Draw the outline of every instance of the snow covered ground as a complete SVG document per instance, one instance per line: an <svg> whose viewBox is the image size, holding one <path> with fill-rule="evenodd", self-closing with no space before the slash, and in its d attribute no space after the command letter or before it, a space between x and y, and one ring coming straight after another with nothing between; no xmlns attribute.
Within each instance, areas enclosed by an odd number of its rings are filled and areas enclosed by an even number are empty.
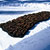
<svg viewBox="0 0 50 50"><path fill-rule="evenodd" d="M12 46L11 45L8 47L9 48L5 50L46 50L47 46L50 47L50 27L47 27L47 28L39 32L38 33L27 38L26 38L18 43L16 43L16 44ZM47 49L50 50L50 48Z"/></svg>
<svg viewBox="0 0 50 50"><path fill-rule="evenodd" d="M48 21L39 22L41 23L35 25L36 27L29 30L28 29L29 34L24 36L23 38L14 38L10 36L0 28L0 50L24 50L25 49L26 50L30 50L28 49L33 50L42 50L42 48L48 47L46 46L50 44L50 19L46 20ZM20 10L25 11L23 10L27 11L30 10L28 11L32 11L33 12L29 12L27 13L28 12L21 14L0 14L0 23L3 23L13 19L17 18L26 14L26 15L31 13L35 13L43 11L50 11L50 7L49 3L36 3L32 4L34 3L31 3L27 4L28 5L24 8L22 7L18 7L19 9L12 10L10 11L15 11L19 10L22 11ZM0 7L0 11L2 9L2 11L6 11L11 10L9 8L5 7L2 7L1 9ZM5 9L7 8L7 10ZM26 10L26 8L27 8L27 9ZM23 39L24 39L24 40L23 41ZM28 47L28 48L27 49L27 47ZM17 48L18 49L16 49L16 48ZM24 49L22 49L22 48L23 48Z"/></svg>
<svg viewBox="0 0 50 50"><path fill-rule="evenodd" d="M46 9L46 10L50 10L50 2L49 3L48 2L46 3L45 1L44 3L24 3L24 4L20 3L19 4L18 3L12 4L12 5L11 4L10 5L5 5L3 6L2 4L0 8L0 11L36 11L36 10L45 10ZM11 5L11 6L10 5Z"/></svg>

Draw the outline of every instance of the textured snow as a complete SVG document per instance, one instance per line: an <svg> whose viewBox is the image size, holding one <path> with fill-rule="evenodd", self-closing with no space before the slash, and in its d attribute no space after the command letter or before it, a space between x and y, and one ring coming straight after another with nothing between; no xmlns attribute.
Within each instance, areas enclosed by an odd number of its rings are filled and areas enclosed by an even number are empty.
<svg viewBox="0 0 50 50"><path fill-rule="evenodd" d="M34 25L37 27L31 29L28 32L30 33L28 35L26 35L23 38L14 38L10 36L0 28L0 50L5 50L6 49L6 50L24 50L25 49L25 50L40 50L48 45L49 45L49 42L50 42L50 34L49 33L50 33L50 19L48 19L47 21L40 22L39 24ZM0 8L0 12L2 10L2 11L16 11L19 10L19 11L24 11L25 10L25 11L28 11L29 10L29 11L33 11L33 12L25 13L25 14L19 14L19 15L18 14L15 14L15 15L13 14L12 15L9 14L9 15L8 14L0 14L0 23L3 23L8 21L19 17L26 14L29 14L29 13L37 13L37 12L41 12L41 11L50 11L50 6L49 3L47 4L46 3L28 3L26 7L23 5L23 7L22 6L17 7L17 8L13 9L14 7L11 8L10 7L2 7ZM20 8L18 9L18 8ZM23 40L23 39L25 39ZM10 8L10 9L9 8ZM26 9L27 8L27 9ZM46 29L47 28L47 29ZM43 30L43 31L42 30ZM28 47L28 48L27 48Z"/></svg>
<svg viewBox="0 0 50 50"><path fill-rule="evenodd" d="M49 12L50 8L50 4L49 6L50 3L23 3L25 4L18 3L20 4L17 3L15 4L11 4L13 5L17 5L18 4L20 6L16 6L4 5L6 6L1 5L0 10L1 11L34 11L37 10L35 11L40 10L48 10Z"/></svg>

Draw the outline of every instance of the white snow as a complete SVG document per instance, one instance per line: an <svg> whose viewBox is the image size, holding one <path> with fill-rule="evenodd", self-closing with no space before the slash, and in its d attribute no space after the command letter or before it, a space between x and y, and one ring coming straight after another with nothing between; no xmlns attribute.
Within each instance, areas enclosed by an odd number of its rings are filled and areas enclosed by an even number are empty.
<svg viewBox="0 0 50 50"><path fill-rule="evenodd" d="M39 32L38 33L27 38L26 38L18 43L16 43L16 44L12 46L11 45L5 50L12 50L10 49L15 50L50 50L50 48L46 49L45 49L47 46L50 47L50 27L47 27L47 28Z"/></svg>
<svg viewBox="0 0 50 50"><path fill-rule="evenodd" d="M44 3L29 3L29 4L28 3L26 7L22 7L22 6L16 7L17 8L13 7L9 9L9 7L2 7L0 8L0 12L2 10L2 11L17 11L18 10L18 11L24 11L25 10L25 11L29 11L29 10L34 12L25 13L25 14L20 14L18 15L17 14L15 15L15 14L12 14L12 15L9 14L9 15L8 14L2 14L2 15L0 14L0 23L3 23L16 18L17 18L23 15L22 15L29 14L29 13L37 13L37 12L41 12L41 11L50 11L50 5L47 4L44 4ZM15 44L19 42L26 38L27 39L29 37L35 34L37 34L39 32L47 28L47 27L50 27L50 19L46 21L41 22L34 29L31 30L29 30L30 32L29 35L27 35L22 38L14 38L10 36L0 28L0 50L4 50L7 49L11 45L11 46L14 46ZM43 36L43 35L40 35L40 36ZM36 40L36 39L33 39ZM39 38L41 38L39 37ZM14 9L15 8L15 9ZM29 47L30 47L30 46Z"/></svg>
<svg viewBox="0 0 50 50"><path fill-rule="evenodd" d="M1 6L0 9L0 11L29 11L42 10L50 10L50 6L49 3L44 3L46 2L42 3L28 3L20 4L20 6L8 6L4 5L6 6ZM16 4L17 4L17 3L16 2Z"/></svg>

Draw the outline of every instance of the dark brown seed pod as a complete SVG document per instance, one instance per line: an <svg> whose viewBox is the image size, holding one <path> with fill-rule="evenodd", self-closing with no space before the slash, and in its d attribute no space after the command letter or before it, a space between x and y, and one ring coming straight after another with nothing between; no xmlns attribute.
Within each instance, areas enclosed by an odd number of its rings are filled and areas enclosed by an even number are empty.
<svg viewBox="0 0 50 50"><path fill-rule="evenodd" d="M44 11L40 12L31 14L25 15L16 19L14 19L11 21L9 21L5 23L0 24L0 27L10 35L10 36L15 37L23 37L29 29L37 23L41 21L42 21L46 20L50 18L50 12L46 11Z"/></svg>

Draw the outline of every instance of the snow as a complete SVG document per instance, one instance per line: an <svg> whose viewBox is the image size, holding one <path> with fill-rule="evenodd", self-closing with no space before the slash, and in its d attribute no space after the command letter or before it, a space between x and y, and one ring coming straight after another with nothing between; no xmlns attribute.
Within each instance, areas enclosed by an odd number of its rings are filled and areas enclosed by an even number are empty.
<svg viewBox="0 0 50 50"><path fill-rule="evenodd" d="M46 2L42 3L27 3L21 4L20 2L19 6L13 6L7 5L3 6L3 4L0 8L0 11L29 11L42 10L50 10L50 6L49 3L44 3ZM18 4L17 2L15 5ZM13 3L13 5L14 5L14 4Z"/></svg>
<svg viewBox="0 0 50 50"><path fill-rule="evenodd" d="M50 27L47 27L47 28L41 31L36 34L29 37L23 40L18 43L16 43L15 45L8 47L9 48L5 50L12 50L10 49L15 50L44 50L44 48L46 48L49 44L50 46Z"/></svg>
<svg viewBox="0 0 50 50"><path fill-rule="evenodd" d="M5 33L0 27L0 50L25 50L23 49L28 50L42 50L40 49L47 47L45 46L49 45L50 41L50 19L46 20L48 21L39 22L41 23L37 24L36 23L36 27L32 29L31 28L28 32L30 33L27 35L26 35L22 38L14 38L8 35L6 31ZM12 7L13 8L9 9L10 7L6 7L6 8L2 6L0 9L0 12L2 10L3 11L18 11L16 10L21 11L29 11L27 10L31 11L32 11L32 12L21 14L0 14L0 23L3 23L13 19L17 18L26 14L26 15L31 13L35 13L43 11L50 11L50 5L48 5L49 3L48 4L44 3L28 3L26 7L25 8L23 4L23 8L22 6L20 6L16 8L17 7ZM46 7L47 7L47 8L46 9ZM16 9L13 9L14 8ZM19 9L18 10L18 8L19 8ZM27 8L27 9L26 10L26 8ZM11 10L11 9L12 9L13 10ZM23 39L24 39L24 40L23 41ZM28 47L28 48L27 49L27 47ZM33 49L33 47L34 47L34 48Z"/></svg>
<svg viewBox="0 0 50 50"><path fill-rule="evenodd" d="M0 1L4 1L5 0L0 0Z"/></svg>

